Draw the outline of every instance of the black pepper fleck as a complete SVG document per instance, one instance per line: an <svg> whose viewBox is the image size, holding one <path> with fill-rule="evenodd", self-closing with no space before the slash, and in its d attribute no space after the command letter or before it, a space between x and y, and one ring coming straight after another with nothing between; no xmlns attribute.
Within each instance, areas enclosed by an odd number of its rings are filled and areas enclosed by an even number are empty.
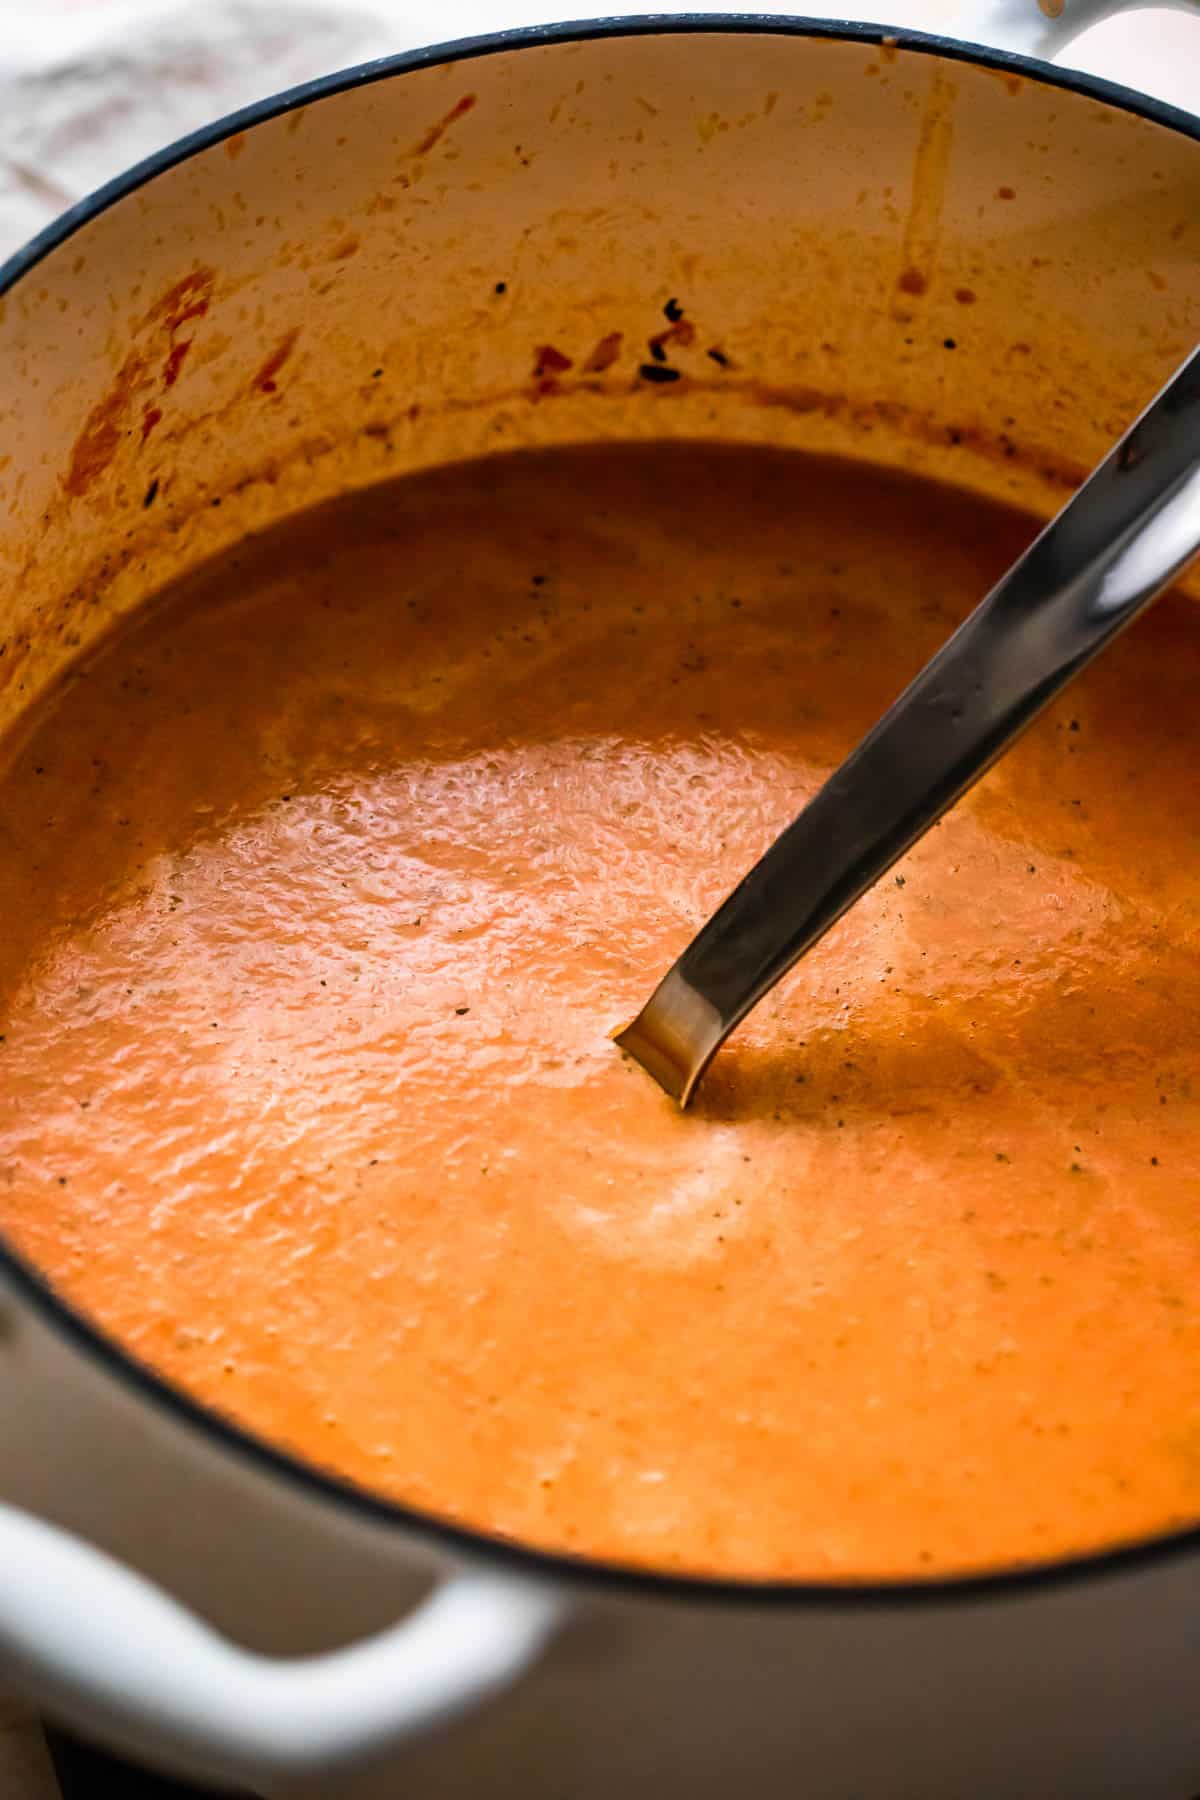
<svg viewBox="0 0 1200 1800"><path fill-rule="evenodd" d="M667 300L663 308L664 316L672 323L678 323L683 318L683 309L677 298L672 297Z"/></svg>
<svg viewBox="0 0 1200 1800"><path fill-rule="evenodd" d="M160 485L159 479L155 478L149 485L144 496L142 504L144 509L148 508L152 506L158 494Z"/></svg>
<svg viewBox="0 0 1200 1800"><path fill-rule="evenodd" d="M640 366L639 375L643 380L653 383L665 383L679 381L681 371L662 364L651 362Z"/></svg>

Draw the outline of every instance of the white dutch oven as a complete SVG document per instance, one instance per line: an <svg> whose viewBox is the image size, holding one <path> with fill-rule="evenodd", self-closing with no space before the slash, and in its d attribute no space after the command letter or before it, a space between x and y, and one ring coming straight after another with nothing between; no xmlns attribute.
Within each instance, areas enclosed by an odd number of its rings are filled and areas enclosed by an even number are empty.
<svg viewBox="0 0 1200 1800"><path fill-rule="evenodd" d="M532 444L669 435L801 446L893 463L1049 513L1200 336L1200 125L1127 92L960 43L856 26L709 17L523 32L366 66L260 106L170 150L74 211L0 273L0 727L10 726L78 650L167 579L251 530L348 487L452 458ZM1200 1789L1200 1532L989 1579L890 1586L720 1585L567 1562L468 1534L349 1489L233 1429L136 1366L12 1257L0 1271L0 1665L7 1685L78 1728L178 1771L266 1790L570 1800L659 1795L949 1800L1077 1795L1176 1800ZM640 382L634 355L591 373L587 352L613 330L642 341L674 293L729 364L696 354L674 387ZM534 348L552 342L574 363L549 394L532 378ZM1014 26L1034 48L1046 22L1021 14ZM999 6L970 36L1012 25Z"/></svg>

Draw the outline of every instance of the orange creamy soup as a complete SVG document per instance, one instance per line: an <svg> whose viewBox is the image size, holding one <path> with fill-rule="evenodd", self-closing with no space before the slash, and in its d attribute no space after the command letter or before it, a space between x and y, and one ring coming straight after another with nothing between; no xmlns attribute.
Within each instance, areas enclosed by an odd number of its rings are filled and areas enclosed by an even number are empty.
<svg viewBox="0 0 1200 1800"><path fill-rule="evenodd" d="M16 1247L128 1349L216 1409L353 1481L477 1527L568 1551L724 1575L846 1577L959 1571L1102 1546L1200 1517L1200 782L1200 614L1169 597L807 958L731 1040L686 1116L610 1043L695 928L1030 536L1030 521L925 484L780 453L645 446L499 459L385 486L312 513L208 567L76 669L7 757L0 799L0 1218Z"/></svg>

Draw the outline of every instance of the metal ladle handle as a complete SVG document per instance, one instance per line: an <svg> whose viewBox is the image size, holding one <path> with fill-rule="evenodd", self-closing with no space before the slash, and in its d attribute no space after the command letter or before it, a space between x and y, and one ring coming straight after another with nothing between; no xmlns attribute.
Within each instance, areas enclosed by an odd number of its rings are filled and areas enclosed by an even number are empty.
<svg viewBox="0 0 1200 1800"><path fill-rule="evenodd" d="M1200 355L1197 350L1065 508L936 655L721 906L664 978L642 1012L617 1040L684 1106L724 1038L778 980L996 760L1041 711L1200 552Z"/></svg>

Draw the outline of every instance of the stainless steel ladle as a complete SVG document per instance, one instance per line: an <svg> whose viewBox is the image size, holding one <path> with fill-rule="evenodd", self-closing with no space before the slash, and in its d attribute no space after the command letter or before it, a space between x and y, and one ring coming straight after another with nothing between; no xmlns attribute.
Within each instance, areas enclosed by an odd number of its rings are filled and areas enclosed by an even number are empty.
<svg viewBox="0 0 1200 1800"><path fill-rule="evenodd" d="M685 1107L715 1052L751 1008L1001 755L1045 706L1200 553L1200 354L1197 350L1065 507L929 663L735 889L669 970L635 1020L615 1040Z"/></svg>

